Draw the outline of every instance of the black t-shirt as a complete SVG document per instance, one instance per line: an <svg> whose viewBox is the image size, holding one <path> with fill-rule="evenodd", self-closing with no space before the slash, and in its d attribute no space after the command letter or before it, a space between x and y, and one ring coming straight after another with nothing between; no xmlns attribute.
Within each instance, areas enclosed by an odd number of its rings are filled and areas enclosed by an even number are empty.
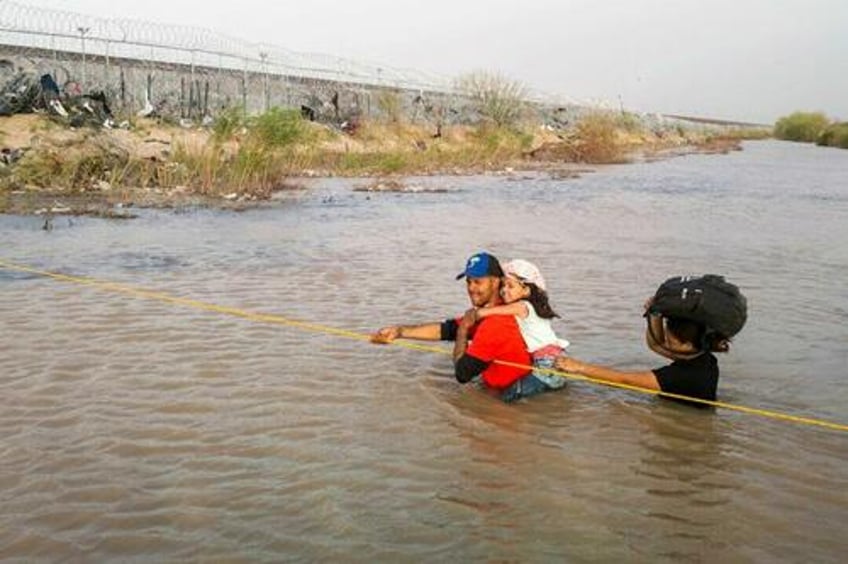
<svg viewBox="0 0 848 564"><path fill-rule="evenodd" d="M719 372L717 360L713 354L708 352L690 360L678 360L667 366L653 370L659 384L661 391L684 396L713 401L716 399L716 394Z"/></svg>

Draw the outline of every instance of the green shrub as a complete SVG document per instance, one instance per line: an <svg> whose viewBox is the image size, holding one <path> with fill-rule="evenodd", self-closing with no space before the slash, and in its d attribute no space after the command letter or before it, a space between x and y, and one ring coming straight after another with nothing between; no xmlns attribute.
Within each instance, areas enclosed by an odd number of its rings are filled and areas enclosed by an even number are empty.
<svg viewBox="0 0 848 564"><path fill-rule="evenodd" d="M835 123L830 125L822 132L817 141L817 144L821 146L828 146L848 149L848 122L844 122L840 123Z"/></svg>
<svg viewBox="0 0 848 564"><path fill-rule="evenodd" d="M304 139L307 131L301 114L296 110L275 107L251 120L250 129L251 139L263 146L271 148L278 148L288 146Z"/></svg>
<svg viewBox="0 0 848 564"><path fill-rule="evenodd" d="M775 137L779 139L803 142L815 142L828 125L830 120L821 112L796 112L778 119L775 125L774 132Z"/></svg>

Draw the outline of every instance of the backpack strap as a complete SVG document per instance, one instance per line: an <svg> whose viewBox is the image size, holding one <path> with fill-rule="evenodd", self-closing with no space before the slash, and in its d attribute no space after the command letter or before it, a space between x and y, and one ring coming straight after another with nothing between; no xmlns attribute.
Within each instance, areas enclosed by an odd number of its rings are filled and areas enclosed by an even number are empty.
<svg viewBox="0 0 848 564"><path fill-rule="evenodd" d="M649 348L658 354L674 361L679 360L692 360L704 354L707 350L705 344L702 342L698 351L673 349L667 345L665 322L665 317L659 314L653 313L646 313L645 316L647 322L646 333L646 341Z"/></svg>

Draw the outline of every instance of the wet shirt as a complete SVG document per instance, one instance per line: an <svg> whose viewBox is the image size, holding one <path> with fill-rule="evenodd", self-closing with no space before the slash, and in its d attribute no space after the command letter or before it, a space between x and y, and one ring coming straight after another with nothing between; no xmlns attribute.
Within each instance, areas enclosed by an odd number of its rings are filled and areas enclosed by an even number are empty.
<svg viewBox="0 0 848 564"><path fill-rule="evenodd" d="M465 354L480 371L483 380L486 385L498 389L506 388L530 372L529 366L532 362L514 317L507 315L497 315L482 319L474 328L470 336L471 341L466 350ZM442 339L447 340L455 340L457 321L449 320L442 324ZM522 365L529 368L520 368L498 364L496 360Z"/></svg>
<svg viewBox="0 0 848 564"><path fill-rule="evenodd" d="M717 360L713 354L705 353L693 359L687 360L678 360L667 366L653 370L660 387L661 391L694 398L714 401L716 397L719 370Z"/></svg>

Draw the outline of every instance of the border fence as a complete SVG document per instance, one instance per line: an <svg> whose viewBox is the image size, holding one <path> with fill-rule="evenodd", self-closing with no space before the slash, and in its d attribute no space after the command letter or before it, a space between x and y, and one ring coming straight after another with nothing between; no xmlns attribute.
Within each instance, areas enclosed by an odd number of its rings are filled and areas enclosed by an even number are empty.
<svg viewBox="0 0 848 564"><path fill-rule="evenodd" d="M26 69L35 74L49 74L73 94L102 91L125 113L149 108L161 115L201 120L229 107L242 107L250 113L278 106L306 109L318 119L341 121L349 116L382 114L381 98L390 92L406 115L420 116L435 108L446 122L464 121L469 101L455 91L453 78L411 69L364 62L325 54L299 52L264 43L255 43L198 27L164 24L138 20L100 17L31 5L13 0L0 0L0 80L10 81L10 74ZM577 101L567 96L531 90L527 100L550 112L573 117L596 109L615 110L614 105L604 101ZM682 116L651 116L649 121L675 122L690 125L696 121Z"/></svg>
<svg viewBox="0 0 848 564"><path fill-rule="evenodd" d="M172 64L312 79L358 83L415 90L450 91L450 81L445 78L415 70L365 63L329 55L291 51L275 45L253 43L201 28L162 24L137 20L100 18L67 11L40 8L8 0L0 0L0 43L11 46L49 51L58 59L60 53L77 53L85 67L86 57L96 57L102 61L107 73L111 60L124 58L155 64ZM88 77L81 77L81 82L86 83Z"/></svg>
<svg viewBox="0 0 848 564"><path fill-rule="evenodd" d="M335 119L354 114L370 115L379 111L379 92L392 91L398 95L404 109L414 111L425 95L442 101L453 96L453 83L449 78L416 70L362 62L324 54L295 52L275 45L251 42L201 28L125 19L111 19L29 5L11 0L0 0L0 72L13 73L26 69L38 74L51 74L58 83L79 93L99 90L108 94L114 105L125 111L134 111L153 106L160 114L197 119L215 114L220 109L239 105L252 112L275 106L303 107Z"/></svg>

